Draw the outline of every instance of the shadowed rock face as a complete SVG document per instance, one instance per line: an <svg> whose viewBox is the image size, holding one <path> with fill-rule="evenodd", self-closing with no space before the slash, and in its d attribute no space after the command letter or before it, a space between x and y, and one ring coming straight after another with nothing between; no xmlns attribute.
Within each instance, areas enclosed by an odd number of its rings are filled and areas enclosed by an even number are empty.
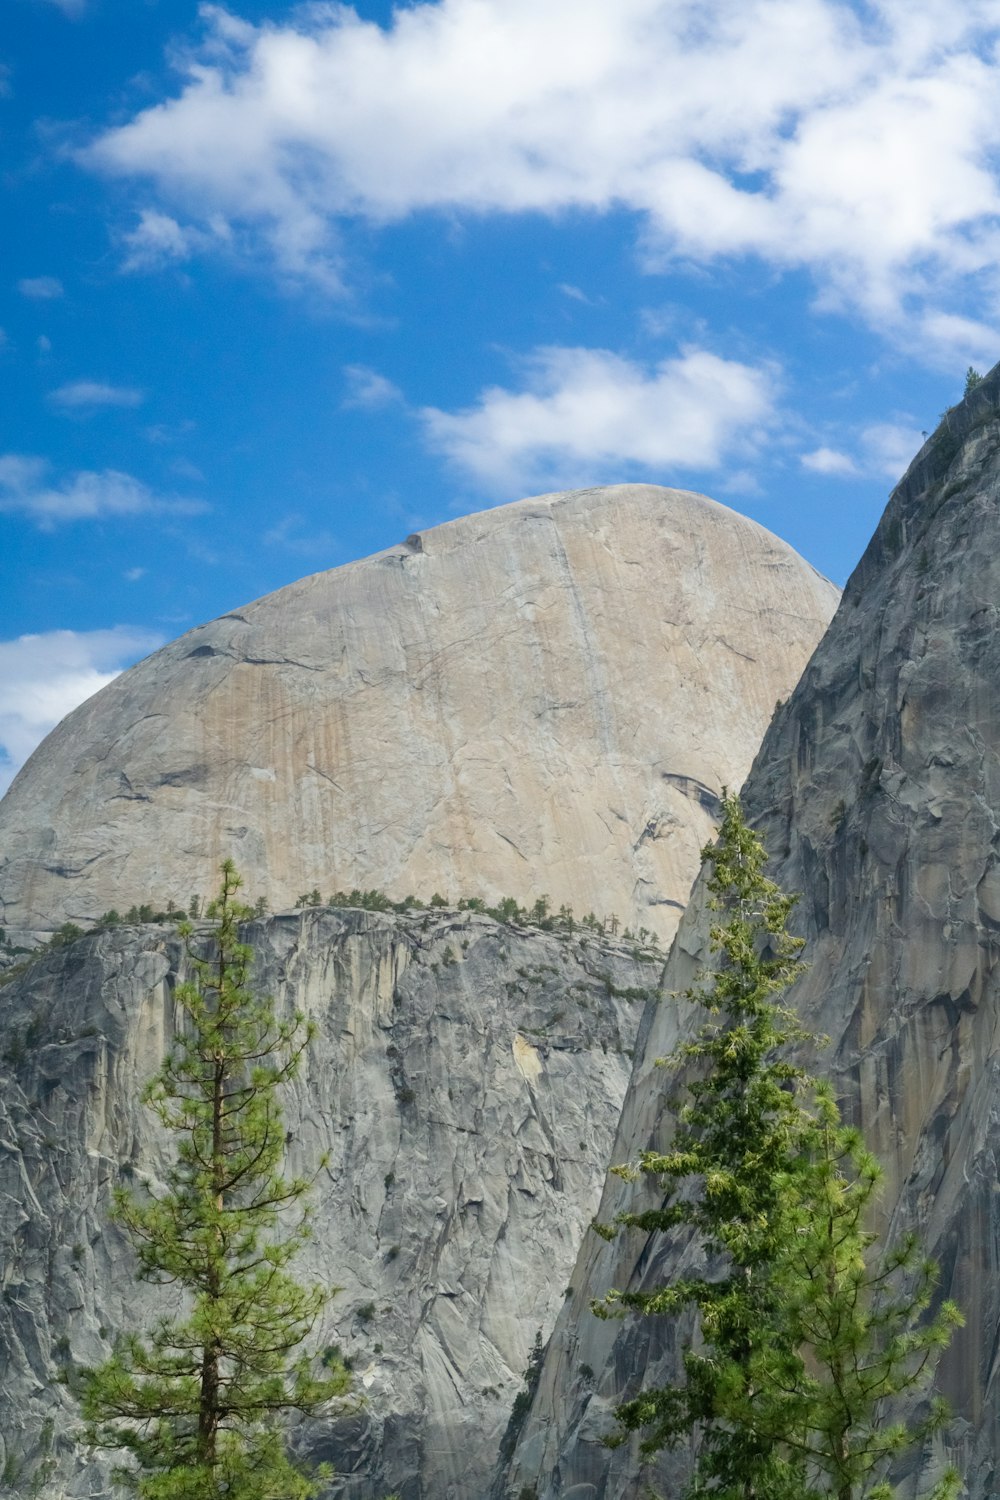
<svg viewBox="0 0 1000 1500"><path fill-rule="evenodd" d="M719 788L742 781L777 699L788 694L835 608L837 593L782 541L704 497L641 484L542 496L438 527L367 560L302 580L184 636L126 673L67 718L32 756L0 805L0 927L36 932L149 900L158 907L213 890L220 860L234 857L253 897L261 893L279 910L307 891L378 887L398 899L408 893L551 899L670 935L689 890Z"/></svg>
<svg viewBox="0 0 1000 1500"><path fill-rule="evenodd" d="M776 716L745 788L744 803L772 854L771 872L785 889L804 893L796 917L811 967L791 995L806 1024L831 1040L812 1065L835 1078L846 1109L888 1170L881 1228L894 1234L914 1225L942 1269L942 1290L963 1307L967 1321L940 1366L940 1384L957 1410L951 1449L973 1500L984 1500L1000 1489L1000 1198L997 1193L1000 1134L1000 375L996 370L941 425L912 464L847 589L836 618L788 705ZM651 1320L602 1325L587 1312L587 1302L610 1287L646 1287L677 1271L668 1246L635 1234L609 1246L587 1235L573 1283L579 1290L558 1322L534 1407L503 1494L536 1483L540 1500L632 1500L644 1493L633 1450L610 1454L599 1445L614 1405L639 1382L670 1378L670 1334ZM646 1012L613 1159L624 1161L668 1136L663 1074L652 1067L676 1042L676 1013L666 1005ZM679 930L664 982L668 991L683 989L706 959L708 918L700 881ZM608 1178L599 1217L642 1204L650 1188ZM688 1455L677 1455L648 1477L666 1494L674 1493Z"/></svg>
<svg viewBox="0 0 1000 1500"><path fill-rule="evenodd" d="M547 1335L562 1301L585 1224L594 1211L629 1071L643 991L658 984L663 958L588 935L560 938L459 912L406 916L319 910L255 923L246 933L255 950L254 982L286 1013L298 1007L317 1023L317 1034L298 1080L285 1091L290 1172L308 1172L328 1153L313 1192L315 1234L297 1265L301 1278L343 1288L323 1315L313 1346L338 1344L353 1360L361 1410L338 1410L298 1431L298 1441L339 1471L331 1493L355 1500L482 1500L535 1334ZM106 1359L116 1332L148 1326L163 1294L136 1284L131 1247L107 1218L112 1189L161 1179L169 1149L140 1100L142 1086L159 1068L174 1022L173 990L185 957L173 931L156 926L102 931L46 956L0 991L3 1013L0 1082L0 1471L18 1476L19 1492L52 1500L109 1494L106 1471L76 1447L77 1407L56 1379L59 1370Z"/></svg>

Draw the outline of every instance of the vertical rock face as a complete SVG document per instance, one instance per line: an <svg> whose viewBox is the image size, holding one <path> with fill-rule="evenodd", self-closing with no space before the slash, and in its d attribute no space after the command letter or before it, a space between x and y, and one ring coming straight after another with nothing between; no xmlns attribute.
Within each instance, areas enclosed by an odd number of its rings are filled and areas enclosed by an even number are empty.
<svg viewBox="0 0 1000 1500"><path fill-rule="evenodd" d="M777 699L788 694L834 610L837 592L787 546L755 524L700 496L642 484L542 496L435 528L375 557L301 581L189 633L129 671L68 717L37 750L0 804L0 927L36 932L148 901L158 907L212 890L221 858L234 857L251 891L280 910L306 891L379 887L398 899L409 893L552 899L669 935L684 904L719 787L742 781Z"/></svg>
<svg viewBox="0 0 1000 1500"><path fill-rule="evenodd" d="M791 995L807 1026L831 1040L811 1064L834 1079L845 1105L888 1171L881 1227L892 1235L913 1226L942 1268L942 1291L960 1304L968 1320L941 1364L939 1382L958 1412L950 1447L973 1500L983 1500L1000 1490L1000 1211L997 1191L1000 1133L1000 385L998 370L948 415L903 479L823 641L794 695L772 724L744 792L745 805L773 856L771 872L786 890L803 892L797 918L810 967ZM667 1246L634 1234L607 1245L588 1235L572 1282L578 1291L558 1322L536 1400L503 1493L534 1484L543 1500L635 1500L644 1490L633 1451L601 1448L614 1405L643 1381L669 1378L671 1334L652 1319L601 1324L587 1312L587 1302L612 1287L646 1287L677 1271ZM646 1012L613 1159L625 1161L669 1132L661 1075L652 1066L676 1041L676 1016L665 1005ZM683 989L708 955L704 892L699 882L679 931L664 982L666 991ZM648 1184L627 1188L609 1177L600 1218L647 1201ZM674 1455L651 1478L670 1494L688 1455Z"/></svg>
<svg viewBox="0 0 1000 1500"><path fill-rule="evenodd" d="M301 1278L343 1288L324 1314L314 1345L337 1345L352 1359L360 1408L338 1407L298 1431L297 1441L339 1471L330 1493L356 1500L482 1500L536 1332L548 1334L568 1284L582 1231L595 1207L629 1071L643 994L658 983L663 956L586 934L561 937L457 912L404 916L318 910L253 924L254 981L285 1012L302 1009L319 1028L299 1078L285 1093L290 1170L308 1172L327 1154L314 1188L315 1234L298 1265ZM59 1378L107 1357L117 1331L145 1327L168 1294L136 1285L131 1247L107 1217L112 1188L161 1181L170 1149L140 1101L142 1086L158 1069L174 1027L173 989L186 959L172 929L152 926L101 931L45 956L1 989L0 1148L0 1491L55 1500L108 1495L107 1470L77 1447L78 1410Z"/></svg>

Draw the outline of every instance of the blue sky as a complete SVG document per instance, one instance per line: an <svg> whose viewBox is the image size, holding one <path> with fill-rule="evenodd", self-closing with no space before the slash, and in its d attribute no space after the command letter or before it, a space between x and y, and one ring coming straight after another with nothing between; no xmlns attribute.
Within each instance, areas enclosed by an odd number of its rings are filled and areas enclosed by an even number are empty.
<svg viewBox="0 0 1000 1500"><path fill-rule="evenodd" d="M893 483L974 365L985 371L1000 357L1000 0L885 0L855 5L809 0L444 0L423 4L198 5L192 0L5 0L0 45L3 276L0 280L0 788L51 724L124 665L195 624L301 576L394 544L415 528L543 490L637 478L703 491L760 520L841 584L862 552Z"/></svg>

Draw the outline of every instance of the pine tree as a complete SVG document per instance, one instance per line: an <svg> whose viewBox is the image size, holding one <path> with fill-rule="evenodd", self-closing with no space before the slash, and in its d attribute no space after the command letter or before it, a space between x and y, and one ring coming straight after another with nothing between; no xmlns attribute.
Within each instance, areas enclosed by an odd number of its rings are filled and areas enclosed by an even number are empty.
<svg viewBox="0 0 1000 1500"><path fill-rule="evenodd" d="M603 1316L620 1307L676 1316L694 1309L699 1318L703 1348L689 1342L684 1355L685 1381L648 1391L618 1407L619 1443L632 1431L644 1430L643 1453L674 1446L697 1428L704 1434L696 1472L689 1491L748 1500L800 1495L801 1462L767 1434L725 1420L725 1393L753 1402L755 1362L764 1351L776 1359L773 1335L778 1315L775 1287L767 1273L781 1249L780 1192L800 1150L801 1114L794 1088L804 1075L781 1055L783 1047L803 1036L796 1020L775 998L799 974L801 942L786 930L793 901L764 875L764 847L745 822L737 797L725 796L719 843L702 851L713 870L708 883L712 907L725 916L711 928L711 949L721 955L720 966L684 997L709 1013L697 1036L663 1064L695 1070L670 1152L645 1152L636 1166L616 1169L623 1178L652 1175L666 1192L661 1208L619 1215L616 1225L661 1232L695 1231L710 1262L723 1261L723 1275L687 1276L651 1292L613 1292L593 1310ZM609 1238L615 1227L596 1226Z"/></svg>
<svg viewBox="0 0 1000 1500"><path fill-rule="evenodd" d="M619 1432L606 1440L613 1447L640 1431L646 1455L700 1434L700 1451L686 1495L732 1500L884 1500L890 1492L881 1476L893 1456L938 1428L948 1415L941 1403L932 1403L926 1418L908 1427L885 1420L891 1399L926 1382L960 1315L951 1303L922 1323L936 1275L912 1236L882 1257L867 1222L882 1173L856 1132L842 1126L831 1092L786 1060L786 1049L809 1038L777 996L801 971L801 942L786 930L794 901L765 876L763 844L745 823L737 797L725 796L719 844L705 848L712 907L725 915L710 931L719 966L684 997L709 1013L695 1038L662 1063L692 1073L671 1151L644 1153L637 1166L615 1169L628 1180L651 1175L665 1191L661 1208L619 1215L614 1226L594 1226L609 1239L623 1226L697 1237L708 1267L705 1276L686 1276L650 1292L611 1292L593 1311L606 1318L630 1307L646 1314L694 1317L697 1335L684 1346L684 1381L644 1392L616 1408ZM950 1470L933 1494L939 1500L954 1493L958 1479Z"/></svg>
<svg viewBox="0 0 1000 1500"><path fill-rule="evenodd" d="M805 1459L811 1491L840 1500L889 1500L892 1490L883 1477L894 1456L938 1431L948 1421L948 1407L939 1397L926 1404L923 1415L908 1425L891 1420L890 1402L905 1392L927 1391L936 1361L963 1319L955 1303L946 1300L931 1318L926 1317L937 1281L937 1266L923 1255L916 1234L908 1232L887 1255L877 1255L877 1237L868 1226L883 1176L882 1169L856 1129L843 1125L829 1084L816 1084L803 1157L783 1185L784 1249L774 1269L788 1338L800 1350L800 1364L792 1390L794 1422L784 1413L785 1437ZM932 1500L945 1500L959 1492L959 1476L949 1468L932 1492ZM787 1370L770 1372L763 1360L757 1375L761 1385L787 1377ZM759 1407L745 1416L759 1426L768 1415Z"/></svg>
<svg viewBox="0 0 1000 1500"><path fill-rule="evenodd" d="M85 1376L83 1408L90 1443L132 1456L117 1478L143 1500L300 1500L315 1493L315 1483L287 1453L280 1418L292 1409L307 1413L346 1390L350 1378L339 1363L319 1379L299 1352L325 1299L323 1291L296 1283L287 1267L309 1233L306 1180L280 1174L286 1136L277 1091L294 1076L312 1032L300 1016L278 1022L271 1001L254 999L247 988L251 950L239 941L238 923L251 913L236 900L240 880L231 861L224 863L219 896L207 912L215 921L213 958L192 957L194 981L178 987L175 998L185 1017L172 1051L145 1097L178 1145L161 1193L116 1193L114 1216L134 1241L142 1280L176 1285L187 1294L184 1314L158 1319L147 1333L129 1333L119 1341L112 1359ZM295 1227L284 1226L286 1212L298 1210Z"/></svg>

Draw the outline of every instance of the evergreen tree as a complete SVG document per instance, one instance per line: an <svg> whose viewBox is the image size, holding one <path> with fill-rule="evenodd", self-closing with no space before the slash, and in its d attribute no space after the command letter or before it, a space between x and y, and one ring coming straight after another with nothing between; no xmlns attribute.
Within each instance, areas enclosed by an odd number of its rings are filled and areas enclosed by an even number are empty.
<svg viewBox="0 0 1000 1500"><path fill-rule="evenodd" d="M959 1315L949 1303L931 1323L919 1324L933 1285L933 1270L909 1238L880 1264L872 1257L876 1242L864 1222L881 1173L857 1134L842 1127L830 1092L787 1061L786 1048L808 1038L778 996L803 969L797 958L803 943L786 930L794 901L765 876L763 844L745 824L738 798L726 795L718 845L706 847L712 907L724 915L711 929L711 946L720 963L684 996L709 1016L696 1035L662 1064L692 1074L670 1151L644 1153L637 1166L614 1169L628 1181L646 1173L665 1190L661 1208L619 1215L614 1226L594 1226L609 1239L622 1227L695 1236L708 1266L705 1276L688 1275L650 1292L611 1292L593 1311L606 1317L631 1307L643 1313L694 1317L697 1336L684 1345L684 1381L643 1392L616 1408L620 1431L607 1440L612 1447L642 1431L641 1451L649 1454L699 1433L702 1442L687 1494L730 1500L850 1500L887 1495L878 1478L891 1456L940 1425L945 1413L939 1404L915 1427L883 1425L884 1404L927 1378ZM956 1483L950 1473L936 1493L945 1497Z"/></svg>
<svg viewBox="0 0 1000 1500"><path fill-rule="evenodd" d="M940 1429L949 1418L945 1402L934 1398L910 1426L892 1420L887 1407L895 1396L928 1387L936 1360L963 1319L955 1304L946 1300L932 1318L925 1317L937 1280L937 1266L923 1256L916 1234L907 1233L887 1255L877 1256L877 1237L868 1227L883 1172L856 1129L843 1126L829 1084L816 1084L803 1157L783 1186L784 1249L774 1269L789 1340L801 1354L791 1389L793 1422L782 1412L785 1437L806 1460L811 1491L839 1500L888 1499L892 1490L882 1477L894 1456ZM949 1468L933 1491L933 1500L945 1500L960 1490L958 1473ZM762 1389L787 1379L788 1370L768 1370L766 1356L756 1377ZM767 1421L766 1406L744 1415L759 1426Z"/></svg>
<svg viewBox="0 0 1000 1500"><path fill-rule="evenodd" d="M186 1018L172 1051L145 1094L148 1102L178 1143L160 1195L117 1192L113 1216L127 1228L136 1250L141 1279L178 1286L188 1295L182 1316L159 1319L145 1334L131 1333L120 1340L110 1361L86 1374L82 1403L90 1442L99 1447L123 1449L133 1461L117 1473L121 1482L145 1500L304 1500L316 1485L287 1454L280 1417L290 1410L309 1412L346 1389L350 1379L340 1363L318 1379L298 1352L325 1299L320 1288L302 1286L289 1274L288 1265L308 1234L307 1181L280 1174L286 1136L277 1091L294 1076L312 1031L299 1016L278 1022L271 1001L254 999L247 988L251 951L238 937L238 923L251 915L235 898L241 882L231 861L224 863L220 894L208 910L216 924L212 959L192 958L195 981L178 987L175 998ZM282 1216L299 1205L296 1227L282 1228Z"/></svg>
<svg viewBox="0 0 1000 1500"><path fill-rule="evenodd" d="M611 1442L621 1442L630 1431L645 1430L642 1452L672 1447L698 1427L704 1435L691 1495L707 1489L724 1497L798 1497L802 1464L768 1436L725 1420L724 1391L735 1391L752 1403L754 1366L765 1349L775 1358L776 1291L767 1270L780 1252L780 1181L792 1168L800 1146L801 1112L794 1091L801 1072L781 1056L781 1048L802 1036L798 1023L775 998L799 973L802 942L786 931L792 903L764 873L766 856L760 841L744 821L737 797L725 796L719 843L702 851L713 870L708 883L712 907L725 916L711 928L711 949L721 955L720 967L684 996L709 1014L695 1038L663 1063L695 1070L670 1151L643 1153L637 1168L616 1168L621 1176L653 1175L666 1192L661 1208L620 1215L616 1224L650 1231L694 1230L710 1262L724 1261L723 1275L685 1276L652 1292L612 1292L593 1308L600 1316L619 1305L649 1314L680 1314L693 1309L699 1314L702 1348L689 1343L684 1354L685 1381L645 1392L615 1411L622 1430ZM597 1226L608 1237L617 1229Z"/></svg>

